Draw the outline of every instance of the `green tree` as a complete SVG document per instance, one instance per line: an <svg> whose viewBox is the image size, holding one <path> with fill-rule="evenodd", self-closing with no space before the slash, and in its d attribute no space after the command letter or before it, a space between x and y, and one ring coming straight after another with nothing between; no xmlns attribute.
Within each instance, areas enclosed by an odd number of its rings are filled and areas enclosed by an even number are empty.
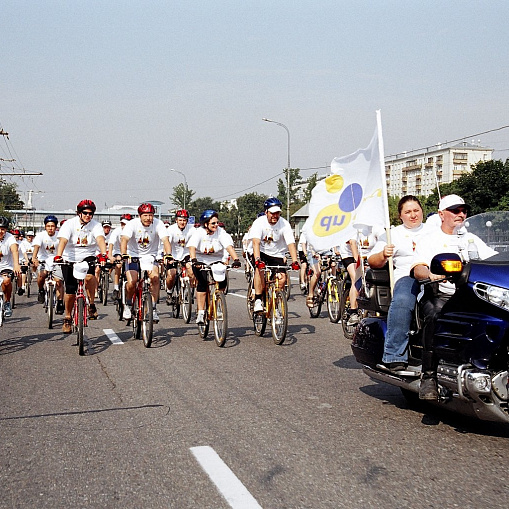
<svg viewBox="0 0 509 509"><path fill-rule="evenodd" d="M173 187L173 191L171 196L169 197L171 201L176 207L181 208L187 208L192 201L192 198L195 194L195 192L187 187L185 184L181 183Z"/></svg>
<svg viewBox="0 0 509 509"><path fill-rule="evenodd" d="M198 198L194 200L189 204L188 208L190 215L195 216L196 222L200 222L199 221L200 216L204 210L211 209L215 210L219 212L221 208L221 204L210 197L201 197L203 198Z"/></svg>
<svg viewBox="0 0 509 509"><path fill-rule="evenodd" d="M3 213L4 211L11 210L23 209L24 203L21 199L17 191L16 185L12 183L8 183L0 178L0 213Z"/></svg>
<svg viewBox="0 0 509 509"><path fill-rule="evenodd" d="M258 213L264 211L264 203L267 198L267 195L255 193L248 193L237 199L237 203L239 220L239 232L245 233L249 228L252 223L257 217Z"/></svg>
<svg viewBox="0 0 509 509"><path fill-rule="evenodd" d="M311 177L309 177L307 186L305 191L305 195L304 202L306 202L310 201L312 192L318 181L318 173L314 173Z"/></svg>
<svg viewBox="0 0 509 509"><path fill-rule="evenodd" d="M296 201L296 191L295 186L301 183L302 179L300 175L300 169L296 168L290 168L289 180L290 188L290 209L292 209L292 204L295 204L294 209L296 210L301 206L301 202ZM287 190L287 179L288 171L285 167L284 172L284 179L278 179L277 186L278 191L277 198L282 202L283 206L283 214L286 218Z"/></svg>

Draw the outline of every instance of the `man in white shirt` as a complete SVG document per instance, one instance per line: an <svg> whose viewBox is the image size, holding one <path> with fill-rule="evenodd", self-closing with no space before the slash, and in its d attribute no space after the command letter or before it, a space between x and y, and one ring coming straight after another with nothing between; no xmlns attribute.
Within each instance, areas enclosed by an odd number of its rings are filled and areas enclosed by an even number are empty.
<svg viewBox="0 0 509 509"><path fill-rule="evenodd" d="M424 315L422 373L419 395L419 399L430 400L437 400L438 396L437 383L437 360L434 355L433 342L434 331L437 317L447 301L455 291L455 285L450 282L442 282L444 276L433 274L429 269L432 258L436 255L442 253L458 253L464 261L468 261L467 249L469 241L474 242L479 254L479 259L486 259L497 253L488 246L478 237L469 232L458 234L466 219L469 207L459 195L447 195L440 200L438 211L441 221L441 229L431 229L429 233L421 236L417 241L412 268L414 277L418 280L430 279L434 281L442 281L437 285L425 285L425 292L421 302L421 307Z"/></svg>
<svg viewBox="0 0 509 509"><path fill-rule="evenodd" d="M138 208L138 217L131 220L123 229L120 240L121 257L127 261L126 272L127 283L126 288L126 305L123 312L123 319L130 320L131 314L132 299L137 285L138 277L139 261L133 261L129 258L138 258L148 255L153 256L153 265L150 273L151 291L153 306L153 323L158 323L159 319L156 309L156 305L159 293L159 266L156 260L158 253L160 240L164 245L165 260L171 258L171 248L168 238L167 230L163 222L154 217L155 207L150 203L142 203Z"/></svg>
<svg viewBox="0 0 509 509"><path fill-rule="evenodd" d="M265 287L265 279L261 271L265 269L265 265L274 266L285 266L285 256L287 249L292 259L292 270L299 270L298 258L294 236L290 224L280 216L282 203L276 198L269 198L264 202L265 215L258 218L254 221L250 231L250 237L252 241L254 262L255 262L255 276L254 280L255 294L254 312L263 312L263 306L262 300ZM280 288L283 288L286 282L286 269L277 269Z"/></svg>

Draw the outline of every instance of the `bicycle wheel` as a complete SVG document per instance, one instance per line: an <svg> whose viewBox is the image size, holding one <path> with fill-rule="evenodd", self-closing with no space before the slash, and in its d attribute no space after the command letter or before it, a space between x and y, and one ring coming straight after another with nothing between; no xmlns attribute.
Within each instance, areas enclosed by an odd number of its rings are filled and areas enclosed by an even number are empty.
<svg viewBox="0 0 509 509"><path fill-rule="evenodd" d="M253 323L255 334L260 337L265 333L267 323L267 319L266 308L264 308L264 311L253 314ZM267 294L267 300L270 299L270 294Z"/></svg>
<svg viewBox="0 0 509 509"><path fill-rule="evenodd" d="M341 316L340 306L341 296L340 284L336 279L332 279L330 282L327 293L327 309L330 321L333 323L337 323Z"/></svg>
<svg viewBox="0 0 509 509"><path fill-rule="evenodd" d="M200 336L203 340L207 337L209 330L210 323L207 310L205 312L204 323L198 325L199 333Z"/></svg>
<svg viewBox="0 0 509 509"><path fill-rule="evenodd" d="M142 318L141 329L143 342L145 347L148 348L152 345L153 329L153 304L151 295L148 292L143 299Z"/></svg>
<svg viewBox="0 0 509 509"><path fill-rule="evenodd" d="M26 276L25 287L25 293L28 299L29 296L30 298L31 292L31 268L29 265L28 271Z"/></svg>
<svg viewBox="0 0 509 509"><path fill-rule="evenodd" d="M177 275L174 286L171 293L172 315L174 318L178 318L180 314L180 302L179 295L180 291L179 286L180 286L179 281L178 275Z"/></svg>
<svg viewBox="0 0 509 509"><path fill-rule="evenodd" d="M84 315L85 311L84 306L84 299L79 297L77 304L77 311L78 315L77 317L77 338L79 354L80 356L84 356Z"/></svg>
<svg viewBox="0 0 509 509"><path fill-rule="evenodd" d="M229 286L229 275L228 271L226 271L225 278L226 282L226 286L224 290L224 295L226 295L228 294Z"/></svg>
<svg viewBox="0 0 509 509"><path fill-rule="evenodd" d="M349 294L350 290L350 285L344 284L341 291L340 314L342 327L344 335L346 339L351 340L353 337L353 335L357 324L349 324L350 298Z"/></svg>
<svg viewBox="0 0 509 509"><path fill-rule="evenodd" d="M182 313L185 323L189 323L191 318L192 308L192 300L191 287L189 281L185 281L180 290L181 296L180 296L182 308Z"/></svg>
<svg viewBox="0 0 509 509"><path fill-rule="evenodd" d="M248 286L247 291L247 298L246 298L248 317L249 315L250 320L253 320L253 312L255 296L254 288L251 282Z"/></svg>
<svg viewBox="0 0 509 509"><path fill-rule="evenodd" d="M102 298L100 299L101 303L105 306L107 305L108 296L109 284L109 275L108 271L104 270L101 270L102 285Z"/></svg>
<svg viewBox="0 0 509 509"><path fill-rule="evenodd" d="M286 293L280 290L276 290L273 300L273 307L271 317L272 336L275 344L279 345L283 343L286 337L288 321L287 304Z"/></svg>
<svg viewBox="0 0 509 509"><path fill-rule="evenodd" d="M226 341L228 330L228 320L226 300L226 296L221 292L216 292L213 294L215 314L214 319L214 334L216 343L218 347L223 347Z"/></svg>
<svg viewBox="0 0 509 509"><path fill-rule="evenodd" d="M0 295L0 327L3 326L4 316L4 299L3 295L4 294Z"/></svg>
<svg viewBox="0 0 509 509"><path fill-rule="evenodd" d="M11 304L11 309L14 309L15 307L15 299L18 287L17 282L17 278L15 275L12 281L12 290L10 302Z"/></svg>
<svg viewBox="0 0 509 509"><path fill-rule="evenodd" d="M321 311L322 301L322 280L320 276L315 287L313 295L313 307L308 307L310 315L313 319L319 317Z"/></svg>
<svg viewBox="0 0 509 509"><path fill-rule="evenodd" d="M54 288L52 284L49 284L48 290L46 293L46 301L48 320L48 328L51 329L53 328L53 318L54 308L53 304L54 300Z"/></svg>
<svg viewBox="0 0 509 509"><path fill-rule="evenodd" d="M140 316L140 302L136 294L134 297L134 304L131 311L133 330L133 335L135 339L141 339L142 319Z"/></svg>
<svg viewBox="0 0 509 509"><path fill-rule="evenodd" d="M291 293L291 282L289 274L287 272L285 286L286 299L289 300Z"/></svg>

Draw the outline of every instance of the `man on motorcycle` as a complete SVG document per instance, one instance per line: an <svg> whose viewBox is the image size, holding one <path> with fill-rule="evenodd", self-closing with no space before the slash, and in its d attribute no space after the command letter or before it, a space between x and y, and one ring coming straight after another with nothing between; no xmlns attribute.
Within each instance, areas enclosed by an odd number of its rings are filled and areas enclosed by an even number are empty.
<svg viewBox="0 0 509 509"><path fill-rule="evenodd" d="M456 253L465 261L469 260L467 251L473 242L481 259L486 259L498 253L483 242L480 238L466 231L463 227L469 207L459 195L449 195L441 198L438 209L438 214L441 220L441 227L422 236L417 240L412 269L413 276L418 280L424 280L428 279L437 283L426 285L424 295L421 301L424 322L422 332L423 341L422 372L419 393L419 398L425 400L438 400L437 377L437 362L433 347L433 337L437 318L444 305L455 291L455 284L443 280L443 276L431 273L429 268L432 258L436 255L442 253Z"/></svg>

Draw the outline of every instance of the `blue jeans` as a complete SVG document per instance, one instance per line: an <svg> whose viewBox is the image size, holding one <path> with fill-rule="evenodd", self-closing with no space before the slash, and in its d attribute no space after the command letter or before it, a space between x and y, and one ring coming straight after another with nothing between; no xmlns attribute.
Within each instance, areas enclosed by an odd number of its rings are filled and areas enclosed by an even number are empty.
<svg viewBox="0 0 509 509"><path fill-rule="evenodd" d="M387 319L387 331L384 346L384 353L382 359L383 363L401 362L406 364L408 361L408 334L412 320L417 297L420 291L420 285L418 281L408 276L404 276L397 281L395 285Z"/></svg>

